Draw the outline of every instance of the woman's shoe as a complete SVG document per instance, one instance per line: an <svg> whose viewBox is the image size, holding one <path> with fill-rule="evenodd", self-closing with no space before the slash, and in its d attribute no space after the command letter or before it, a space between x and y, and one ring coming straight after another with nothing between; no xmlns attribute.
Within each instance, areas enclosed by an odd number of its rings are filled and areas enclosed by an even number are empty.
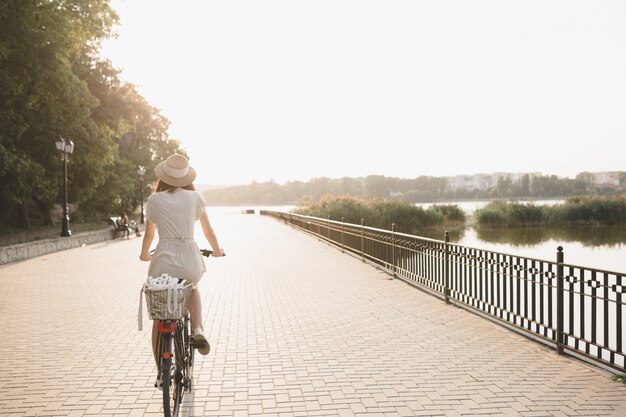
<svg viewBox="0 0 626 417"><path fill-rule="evenodd" d="M202 329L197 329L194 333L194 343L199 353L203 355L207 355L210 351L210 345L205 335L204 334Z"/></svg>

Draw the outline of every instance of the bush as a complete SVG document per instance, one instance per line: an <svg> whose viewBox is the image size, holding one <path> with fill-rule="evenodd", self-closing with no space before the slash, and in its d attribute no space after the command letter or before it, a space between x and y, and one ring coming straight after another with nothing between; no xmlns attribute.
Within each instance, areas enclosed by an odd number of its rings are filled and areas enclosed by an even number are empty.
<svg viewBox="0 0 626 417"><path fill-rule="evenodd" d="M385 199L364 200L347 196L324 196L318 202L302 201L294 211L295 213L334 220L343 220L347 223L360 224L362 218L366 226L389 230L395 222L397 232L412 234L425 229L451 222L465 221L465 213L456 206L434 206L426 210L411 203Z"/></svg>
<svg viewBox="0 0 626 417"><path fill-rule="evenodd" d="M574 223L597 224L611 225L626 224L626 199L623 197L585 197L568 199L563 205L554 207L554 212L551 218L551 223Z"/></svg>
<svg viewBox="0 0 626 417"><path fill-rule="evenodd" d="M544 223L544 207L531 204L511 204L507 206L508 210L508 215L510 219L510 223L514 225L538 225Z"/></svg>
<svg viewBox="0 0 626 417"><path fill-rule="evenodd" d="M577 197L569 199L564 203L550 206L540 206L532 204L509 202L492 202L483 208L476 211L474 215L478 224L484 226L526 226L572 224L596 224L613 225L626 224L626 199L622 197Z"/></svg>
<svg viewBox="0 0 626 417"><path fill-rule="evenodd" d="M298 206L294 211L295 213L314 217L327 218L334 220L339 220L343 217L345 222L349 223L360 224L361 219L371 217L371 209L366 206L364 201L350 196L323 196L316 204L309 201L301 201Z"/></svg>
<svg viewBox="0 0 626 417"><path fill-rule="evenodd" d="M474 216L476 220L479 225L490 226L501 226L507 223L506 215L507 216L506 210L505 203L499 202L491 202L486 206L482 208L475 211Z"/></svg>
<svg viewBox="0 0 626 417"><path fill-rule="evenodd" d="M532 226L545 224L547 218L546 207L527 203L507 202L498 201L490 203L483 208L476 210L474 215L479 225L486 226Z"/></svg>
<svg viewBox="0 0 626 417"><path fill-rule="evenodd" d="M393 223L395 223L397 232L413 234L422 229L443 223L443 217L433 212L428 211L409 203L404 203L391 200L375 200L370 203L377 214L374 227L389 229Z"/></svg>
<svg viewBox="0 0 626 417"><path fill-rule="evenodd" d="M466 219L466 215L464 211L456 205L433 205L428 209L438 213L442 214L446 223L451 223L456 222L461 223L465 223Z"/></svg>

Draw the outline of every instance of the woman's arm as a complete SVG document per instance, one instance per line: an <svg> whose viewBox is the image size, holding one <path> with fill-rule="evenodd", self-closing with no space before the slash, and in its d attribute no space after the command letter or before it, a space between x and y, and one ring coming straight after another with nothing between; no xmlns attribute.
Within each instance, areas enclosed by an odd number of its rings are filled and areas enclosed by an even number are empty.
<svg viewBox="0 0 626 417"><path fill-rule="evenodd" d="M207 240L211 246L213 250L212 256L218 257L223 256L223 254L219 245L217 238L213 229L209 221L208 216L206 212L201 215L199 219L202 227L203 232Z"/></svg>
<svg viewBox="0 0 626 417"><path fill-rule="evenodd" d="M155 224L147 220L143 238L142 248L141 253L139 257L141 261L150 261L152 257L149 251L155 234Z"/></svg>

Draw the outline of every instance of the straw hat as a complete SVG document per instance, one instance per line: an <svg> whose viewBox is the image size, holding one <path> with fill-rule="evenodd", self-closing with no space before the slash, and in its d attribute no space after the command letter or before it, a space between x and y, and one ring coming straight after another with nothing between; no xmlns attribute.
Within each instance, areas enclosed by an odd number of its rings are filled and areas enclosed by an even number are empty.
<svg viewBox="0 0 626 417"><path fill-rule="evenodd" d="M189 161L185 156L178 154L171 154L166 160L159 163L155 168L155 174L160 180L172 186L181 187L191 184L194 180L196 176L195 170L189 165Z"/></svg>

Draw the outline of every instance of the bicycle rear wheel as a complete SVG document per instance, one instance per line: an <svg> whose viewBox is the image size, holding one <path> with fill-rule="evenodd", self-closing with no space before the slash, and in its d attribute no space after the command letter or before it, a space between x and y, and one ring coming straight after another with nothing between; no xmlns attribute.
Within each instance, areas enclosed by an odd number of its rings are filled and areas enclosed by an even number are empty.
<svg viewBox="0 0 626 417"><path fill-rule="evenodd" d="M172 417L171 408L171 399L172 381L171 377L172 361L172 333L159 333L160 343L160 373L161 377L164 417Z"/></svg>
<svg viewBox="0 0 626 417"><path fill-rule="evenodd" d="M184 390L186 378L186 355L184 347L183 338L184 327L182 321L178 321L176 331L174 334L174 360L172 380L172 387L171 392L173 403L173 417L178 416L180 407L184 394Z"/></svg>
<svg viewBox="0 0 626 417"><path fill-rule="evenodd" d="M163 395L163 407L165 417L177 417L184 392L184 387L183 382L185 378L185 357L182 342L182 326L177 325L174 333L170 327L169 331L158 333L161 340L160 358ZM172 327L178 323L172 322L167 325Z"/></svg>

